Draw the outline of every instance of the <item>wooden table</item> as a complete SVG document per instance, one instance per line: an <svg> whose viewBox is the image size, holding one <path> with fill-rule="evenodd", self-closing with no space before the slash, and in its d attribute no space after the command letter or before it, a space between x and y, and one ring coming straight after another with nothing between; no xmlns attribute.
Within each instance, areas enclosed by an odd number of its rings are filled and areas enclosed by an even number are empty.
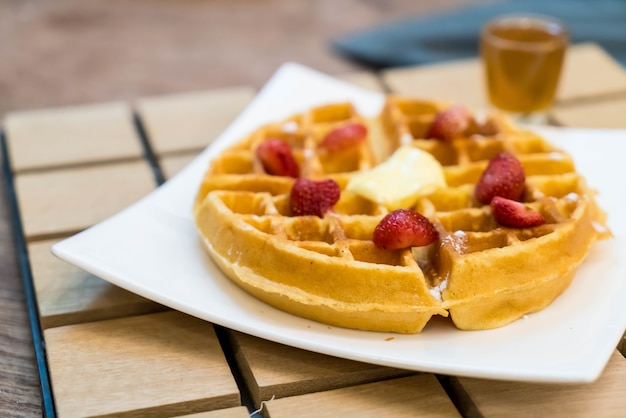
<svg viewBox="0 0 626 418"><path fill-rule="evenodd" d="M2 199L0 206L0 352L0 416L36 416L42 412L37 360L48 370L54 397L43 396L44 409L54 405L59 416L151 416L245 417L265 400L265 411L274 418L297 416L501 416L505 414L567 416L622 416L626 410L626 400L621 394L622 381L626 378L626 364L621 343L599 381L585 385L555 385L502 382L421 374L349 361L291 348L242 334L192 318L125 291L52 257L50 245L111 215L150 192L157 184L173 175L224 129L253 97L260 84L254 83L174 94L146 94L87 105L8 112L3 121L10 165L4 164ZM626 128L626 71L595 45L578 45L570 51L557 105L551 115L555 125ZM370 89L448 99L473 105L485 104L478 63L472 60L431 66L391 70L373 74L348 66L334 73L351 82ZM31 348L32 334L26 312L30 307L43 330L47 358L34 356ZM20 279L32 280L37 304L29 307ZM44 352L35 326L35 345Z"/></svg>

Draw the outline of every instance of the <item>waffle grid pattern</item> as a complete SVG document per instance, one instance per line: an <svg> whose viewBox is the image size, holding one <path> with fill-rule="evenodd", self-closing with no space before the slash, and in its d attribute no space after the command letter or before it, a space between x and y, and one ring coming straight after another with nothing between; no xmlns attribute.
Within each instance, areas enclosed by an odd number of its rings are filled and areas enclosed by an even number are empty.
<svg viewBox="0 0 626 418"><path fill-rule="evenodd" d="M263 276L263 283L248 282L242 286L274 305L263 293L300 294L298 303L312 306L331 305L333 310L345 312L346 318L322 316L297 308L295 313L333 324L350 327L403 332L419 332L426 322L411 327L357 321L353 323L352 312L372 309L370 316L393 311L403 316L419 305L419 313L447 315L449 309L457 326L463 329L482 329L502 326L525 314L545 307L565 288L596 233L588 228L582 246L561 270L561 277L554 289L533 289L553 286L542 282L542 273L530 267L531 251L548 248L569 235L574 225L590 224L590 218L602 220L582 177L577 174L572 158L532 132L522 130L498 115L474 115L465 133L451 141L428 139L427 133L437 113L447 108L449 104L389 95L380 117L366 122L349 103L326 105L261 128L222 154L211 164L198 195L196 213L201 219L208 206L220 206L198 224L212 255L221 259L222 266L238 283L251 272L233 271L227 265L241 262L253 271L252 276ZM345 186L353 174L372 167L381 159L372 153L380 141L391 144L390 150L409 144L432 154L442 165L448 187L420 198L413 208L428 217L440 232L440 244L423 249L383 250L372 243L373 230L388 211L385 207L346 190ZM543 215L547 223L539 227L523 229L502 228L494 219L489 205L481 205L473 197L474 187L491 158L504 150L516 155L524 168L527 178L523 201ZM255 146L270 138L282 139L290 144L302 168L301 176L314 179L334 178L342 190L340 201L323 219L314 216L292 217L288 200L293 178L267 175L254 155ZM345 284L331 283L323 273L324 268L297 275L274 272L257 266L248 257L234 254L246 253L247 240L236 240L240 249L221 247L214 242L223 238L219 230L206 230L208 223L242 223L234 229L245 236L252 227L265 243L296 250L302 264L312 260L321 266L345 271L335 279ZM353 122L367 123L370 129L369 142L353 150L331 153L319 146L324 135L332 129ZM419 290L394 288L387 283L397 274L411 274L420 281ZM512 266L531 273L525 278L508 272ZM363 283L353 278L365 272L371 282ZM494 312L511 303L515 305L499 314ZM496 276L492 283L485 283L485 276ZM280 303L281 308L294 312L287 303ZM536 290L538 294L517 302ZM264 288L260 293L250 287Z"/></svg>

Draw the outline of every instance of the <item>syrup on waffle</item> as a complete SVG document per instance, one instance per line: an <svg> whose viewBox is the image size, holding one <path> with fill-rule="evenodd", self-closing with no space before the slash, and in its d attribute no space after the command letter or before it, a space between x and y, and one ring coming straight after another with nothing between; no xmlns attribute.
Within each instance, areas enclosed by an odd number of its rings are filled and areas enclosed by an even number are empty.
<svg viewBox="0 0 626 418"><path fill-rule="evenodd" d="M531 132L523 131L499 115L473 116L462 134L444 140L428 138L436 116L450 105L443 103L393 96L389 96L380 117L365 121L349 103L329 104L260 128L212 161L199 189L194 211L197 226L211 257L232 280L254 296L282 310L331 325L366 330L411 333L420 332L433 315L450 316L459 329L487 329L502 326L548 305L565 289L594 241L609 234L602 226L605 220L582 176L577 173L571 157ZM429 153L441 164L447 185L419 197L412 208L426 216L438 230L439 241L426 247L382 250L372 242L373 230L390 210L386 206L345 188L354 176L376 166L399 147L408 145ZM505 151L517 156L527 176L522 202L542 214L547 223L533 228L506 228L496 223L490 206L477 203L473 190L491 158ZM289 197L295 178L268 174L255 152L260 143L276 138L289 144L304 179L334 179L342 191L338 202L323 216L292 216ZM368 137L357 145L343 150L330 150L322 145L328 132L357 123L367 126Z"/></svg>

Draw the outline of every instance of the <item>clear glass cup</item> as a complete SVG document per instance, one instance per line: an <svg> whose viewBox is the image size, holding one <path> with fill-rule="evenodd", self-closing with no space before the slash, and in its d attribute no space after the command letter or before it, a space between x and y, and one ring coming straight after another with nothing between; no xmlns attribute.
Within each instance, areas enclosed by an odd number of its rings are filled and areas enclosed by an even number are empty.
<svg viewBox="0 0 626 418"><path fill-rule="evenodd" d="M481 34L480 47L489 99L492 105L521 119L532 119L532 115L544 115L553 103L557 88L570 35L563 23L551 17L527 14L501 16L490 21L484 26Z"/></svg>

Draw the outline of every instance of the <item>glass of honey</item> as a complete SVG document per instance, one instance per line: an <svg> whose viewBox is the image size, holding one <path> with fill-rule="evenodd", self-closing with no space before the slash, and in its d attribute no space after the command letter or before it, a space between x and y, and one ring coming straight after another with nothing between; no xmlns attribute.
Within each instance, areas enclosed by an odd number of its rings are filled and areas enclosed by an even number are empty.
<svg viewBox="0 0 626 418"><path fill-rule="evenodd" d="M568 31L561 22L550 17L525 14L527 15L505 15L489 21L482 29L480 47L490 102L494 107L525 119L532 119L532 115L544 114L553 102L558 84L566 48L569 41Z"/></svg>

